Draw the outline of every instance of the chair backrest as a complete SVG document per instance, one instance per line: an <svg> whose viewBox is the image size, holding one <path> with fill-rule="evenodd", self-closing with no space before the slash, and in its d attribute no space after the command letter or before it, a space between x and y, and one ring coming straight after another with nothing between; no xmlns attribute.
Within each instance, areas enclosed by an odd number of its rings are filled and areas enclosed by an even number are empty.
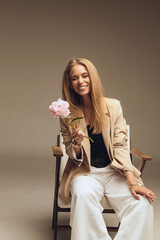
<svg viewBox="0 0 160 240"><path fill-rule="evenodd" d="M60 180L64 171L64 169L66 165L68 159L68 155L66 153L65 149L65 145L63 143L63 139L61 131L60 133L60 139L59 144L61 148L63 153L63 157L61 159L60 172L59 176Z"/></svg>
<svg viewBox="0 0 160 240"><path fill-rule="evenodd" d="M127 142L128 149L130 150L131 146L130 145L130 125L127 125L127 133L128 137Z"/></svg>
<svg viewBox="0 0 160 240"><path fill-rule="evenodd" d="M63 138L61 132L60 134L60 146L62 150L63 153L63 157L61 159L60 174L59 177L60 175L60 180L62 176L62 175L68 159L68 155L66 153L65 149L65 145L63 143ZM127 125L127 129L128 139L127 144L129 150L130 148L130 127L131 126Z"/></svg>

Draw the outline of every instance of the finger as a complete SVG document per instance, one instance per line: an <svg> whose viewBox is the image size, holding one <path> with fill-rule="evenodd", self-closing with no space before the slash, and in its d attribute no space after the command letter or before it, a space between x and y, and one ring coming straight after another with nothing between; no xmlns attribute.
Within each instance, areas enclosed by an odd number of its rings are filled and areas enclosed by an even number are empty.
<svg viewBox="0 0 160 240"><path fill-rule="evenodd" d="M72 138L79 137L80 134L79 134L81 130L80 129L76 129L73 133L72 131Z"/></svg>
<svg viewBox="0 0 160 240"><path fill-rule="evenodd" d="M73 137L71 138L75 138L75 137L77 133L75 130L74 133L73 131L71 136Z"/></svg>
<svg viewBox="0 0 160 240"><path fill-rule="evenodd" d="M80 129L77 134L79 138L80 137L84 137L84 134Z"/></svg>
<svg viewBox="0 0 160 240"><path fill-rule="evenodd" d="M148 194L150 196L155 196L155 195L151 190L147 189L146 194Z"/></svg>
<svg viewBox="0 0 160 240"><path fill-rule="evenodd" d="M147 195L145 196L155 202L156 201L156 197L154 193L149 191L147 191L145 195Z"/></svg>
<svg viewBox="0 0 160 240"><path fill-rule="evenodd" d="M156 197L152 197L150 198L154 203L156 201Z"/></svg>
<svg viewBox="0 0 160 240"><path fill-rule="evenodd" d="M155 196L155 193L153 192L149 189L145 187L139 187L139 190L138 188L139 193L140 193L144 195L148 194L147 195L149 194L151 196Z"/></svg>
<svg viewBox="0 0 160 240"><path fill-rule="evenodd" d="M156 198L155 197L151 197L145 196L149 201L150 203L151 201L154 202L156 201Z"/></svg>
<svg viewBox="0 0 160 240"><path fill-rule="evenodd" d="M76 135L74 138L76 140L80 138L80 137Z"/></svg>
<svg viewBox="0 0 160 240"><path fill-rule="evenodd" d="M151 193L155 195L155 194L151 189L144 187L145 190L150 192Z"/></svg>
<svg viewBox="0 0 160 240"><path fill-rule="evenodd" d="M74 142L75 140L76 144L80 145L83 140L84 137L83 134L81 134L77 133L74 137Z"/></svg>
<svg viewBox="0 0 160 240"><path fill-rule="evenodd" d="M138 200L140 200L140 196L133 190L131 192L134 197Z"/></svg>
<svg viewBox="0 0 160 240"><path fill-rule="evenodd" d="M76 140L78 141L82 141L84 137L83 135L79 135Z"/></svg>
<svg viewBox="0 0 160 240"><path fill-rule="evenodd" d="M148 192L150 192L150 194L155 196L155 193L148 189Z"/></svg>
<svg viewBox="0 0 160 240"><path fill-rule="evenodd" d="M144 194L149 201L151 200L151 201L155 202L156 200L156 196L155 195L151 190L147 189L146 190Z"/></svg>
<svg viewBox="0 0 160 240"><path fill-rule="evenodd" d="M151 199L147 196L143 196L147 198L150 203L151 203Z"/></svg>
<svg viewBox="0 0 160 240"><path fill-rule="evenodd" d="M133 195L137 198L136 195L139 194L143 195L145 197L150 201L151 201L155 202L156 200L156 196L155 195L151 190L144 187L136 186L135 185L132 189L132 191L131 191Z"/></svg>

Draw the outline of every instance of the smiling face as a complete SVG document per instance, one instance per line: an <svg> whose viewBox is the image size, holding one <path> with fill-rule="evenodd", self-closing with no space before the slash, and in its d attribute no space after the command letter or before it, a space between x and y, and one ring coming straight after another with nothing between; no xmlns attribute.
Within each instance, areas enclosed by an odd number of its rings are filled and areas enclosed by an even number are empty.
<svg viewBox="0 0 160 240"><path fill-rule="evenodd" d="M75 92L83 97L89 94L90 92L90 78L87 70L84 66L80 64L76 64L70 71L70 75L71 83L72 87Z"/></svg>

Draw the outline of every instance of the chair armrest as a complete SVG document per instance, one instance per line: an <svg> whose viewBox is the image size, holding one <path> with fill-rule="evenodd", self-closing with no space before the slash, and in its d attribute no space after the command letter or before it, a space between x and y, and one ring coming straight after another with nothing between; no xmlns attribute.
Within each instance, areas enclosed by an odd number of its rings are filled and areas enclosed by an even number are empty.
<svg viewBox="0 0 160 240"><path fill-rule="evenodd" d="M146 155L143 153L135 149L131 149L131 151L130 152L134 155L139 158L147 161L151 161L152 159L150 156Z"/></svg>
<svg viewBox="0 0 160 240"><path fill-rule="evenodd" d="M53 154L53 156L58 157L62 157L63 155L63 153L60 147L56 146L52 146Z"/></svg>
<svg viewBox="0 0 160 240"><path fill-rule="evenodd" d="M146 161L151 161L152 159L150 156L146 155L143 153L135 149L131 149L130 151L132 155L133 155L139 158L140 160L141 158L141 160L140 164L138 168L141 173L142 173L146 163Z"/></svg>

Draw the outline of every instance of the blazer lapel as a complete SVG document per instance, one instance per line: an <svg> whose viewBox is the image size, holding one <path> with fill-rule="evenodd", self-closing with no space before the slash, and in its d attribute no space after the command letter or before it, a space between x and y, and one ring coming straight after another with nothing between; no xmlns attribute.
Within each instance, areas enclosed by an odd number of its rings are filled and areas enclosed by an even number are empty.
<svg viewBox="0 0 160 240"><path fill-rule="evenodd" d="M83 142L83 147L87 156L89 164L90 166L90 143L88 138L84 137ZM84 135L88 137L87 125L85 119L86 118L84 118L80 120L80 122L79 126L82 131L83 131ZM83 111L80 115L81 116L85 117L84 116Z"/></svg>
<svg viewBox="0 0 160 240"><path fill-rule="evenodd" d="M105 120L104 129L103 127L102 133L103 139L108 152L109 156L112 161L113 157L112 146L111 131L111 119L107 104L106 105Z"/></svg>
<svg viewBox="0 0 160 240"><path fill-rule="evenodd" d="M111 125L110 119L111 120L109 116L105 114L105 122L104 127L102 131L102 134L104 142L108 152L109 155L110 153L110 149L111 137L110 133Z"/></svg>

